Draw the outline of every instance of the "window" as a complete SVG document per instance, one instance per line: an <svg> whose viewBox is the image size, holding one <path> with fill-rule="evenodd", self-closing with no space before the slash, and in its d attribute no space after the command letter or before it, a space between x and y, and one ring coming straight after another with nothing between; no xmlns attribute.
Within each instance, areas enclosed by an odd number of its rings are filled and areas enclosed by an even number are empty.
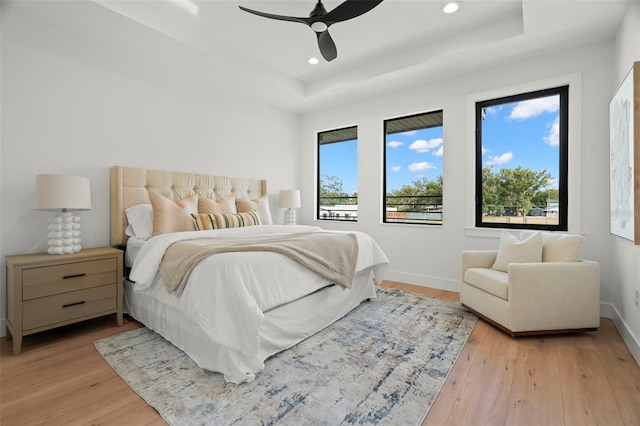
<svg viewBox="0 0 640 426"><path fill-rule="evenodd" d="M318 133L318 163L317 192L318 196L317 205L317 218L321 220L346 221L357 221L358 213L357 183L358 169L358 153L357 126Z"/></svg>
<svg viewBox="0 0 640 426"><path fill-rule="evenodd" d="M384 201L383 222L388 223L423 224L441 225L443 221L442 207L443 203L442 189L443 185L442 165L443 151L443 111L439 110L384 121L385 142L384 159Z"/></svg>
<svg viewBox="0 0 640 426"><path fill-rule="evenodd" d="M568 196L567 190L568 152L568 86L554 88L494 99L476 103L476 197L475 222L477 227L532 229L566 231Z"/></svg>

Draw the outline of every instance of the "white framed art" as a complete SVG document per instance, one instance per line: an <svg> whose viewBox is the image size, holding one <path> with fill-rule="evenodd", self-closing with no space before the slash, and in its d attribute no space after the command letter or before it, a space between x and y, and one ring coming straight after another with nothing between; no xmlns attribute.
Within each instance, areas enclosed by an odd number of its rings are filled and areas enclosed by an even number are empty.
<svg viewBox="0 0 640 426"><path fill-rule="evenodd" d="M610 233L630 240L640 246L640 98L640 60L633 64L631 69L616 92L609 105L610 141Z"/></svg>

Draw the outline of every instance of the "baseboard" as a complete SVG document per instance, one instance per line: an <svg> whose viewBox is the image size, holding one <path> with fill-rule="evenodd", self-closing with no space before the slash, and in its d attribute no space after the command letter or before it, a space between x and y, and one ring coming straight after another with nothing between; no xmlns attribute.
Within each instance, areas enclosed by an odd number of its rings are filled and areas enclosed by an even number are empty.
<svg viewBox="0 0 640 426"><path fill-rule="evenodd" d="M604 317L605 318L614 320L614 319L616 315L615 310L612 304L608 303L601 302L600 305L600 317Z"/></svg>
<svg viewBox="0 0 640 426"><path fill-rule="evenodd" d="M394 281L426 287L457 292L460 292L460 283L458 280L454 280L424 275L412 274L395 271L388 271L385 275L386 280Z"/></svg>
<svg viewBox="0 0 640 426"><path fill-rule="evenodd" d="M614 305L610 303L600 303L600 315L613 321L624 342L638 365L640 366L640 339L634 335Z"/></svg>

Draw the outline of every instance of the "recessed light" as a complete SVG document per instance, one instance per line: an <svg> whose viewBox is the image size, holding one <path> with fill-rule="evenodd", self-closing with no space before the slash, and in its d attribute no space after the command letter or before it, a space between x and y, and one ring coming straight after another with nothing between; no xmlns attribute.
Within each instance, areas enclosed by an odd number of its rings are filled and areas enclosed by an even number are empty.
<svg viewBox="0 0 640 426"><path fill-rule="evenodd" d="M444 13L450 14L455 12L460 8L461 4L460 2L456 1L452 1L445 4L442 9Z"/></svg>
<svg viewBox="0 0 640 426"><path fill-rule="evenodd" d="M319 59L316 57L311 57L308 59L308 63L314 65L319 63Z"/></svg>

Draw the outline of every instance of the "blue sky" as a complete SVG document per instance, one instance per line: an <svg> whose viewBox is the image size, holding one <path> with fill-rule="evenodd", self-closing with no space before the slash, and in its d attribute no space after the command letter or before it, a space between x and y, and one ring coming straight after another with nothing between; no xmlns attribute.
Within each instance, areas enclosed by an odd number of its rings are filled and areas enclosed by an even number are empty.
<svg viewBox="0 0 640 426"><path fill-rule="evenodd" d="M410 185L415 181L425 178L434 181L443 174L442 163L444 148L442 126L415 131L392 134L387 135L386 144L387 192L402 188L405 185Z"/></svg>
<svg viewBox="0 0 640 426"><path fill-rule="evenodd" d="M501 105L497 107L487 108L483 128L483 165L493 164L495 173L504 167L513 168L520 166L537 171L547 169L554 179L549 186L557 189L558 159L558 134L559 96L550 97ZM388 135L386 141L387 190L391 191L425 177L430 180L436 180L443 172L443 162L444 144L442 126L422 130ZM322 174L339 177L342 181L344 191L349 194L357 191L357 154L358 144L356 140L344 142L322 145L320 155L322 160L320 166Z"/></svg>
<svg viewBox="0 0 640 426"><path fill-rule="evenodd" d="M320 156L321 160L320 167L320 175L335 176L340 178L343 183L343 191L350 195L358 191L357 184L358 164L357 157L358 143L356 139L349 141L320 145Z"/></svg>
<svg viewBox="0 0 640 426"><path fill-rule="evenodd" d="M483 125L483 166L492 165L495 173L504 167L513 168L519 166L536 171L545 169L554 177L549 187L558 188L559 142L558 134L559 126L559 95L549 97L501 105L497 107L487 108Z"/></svg>

